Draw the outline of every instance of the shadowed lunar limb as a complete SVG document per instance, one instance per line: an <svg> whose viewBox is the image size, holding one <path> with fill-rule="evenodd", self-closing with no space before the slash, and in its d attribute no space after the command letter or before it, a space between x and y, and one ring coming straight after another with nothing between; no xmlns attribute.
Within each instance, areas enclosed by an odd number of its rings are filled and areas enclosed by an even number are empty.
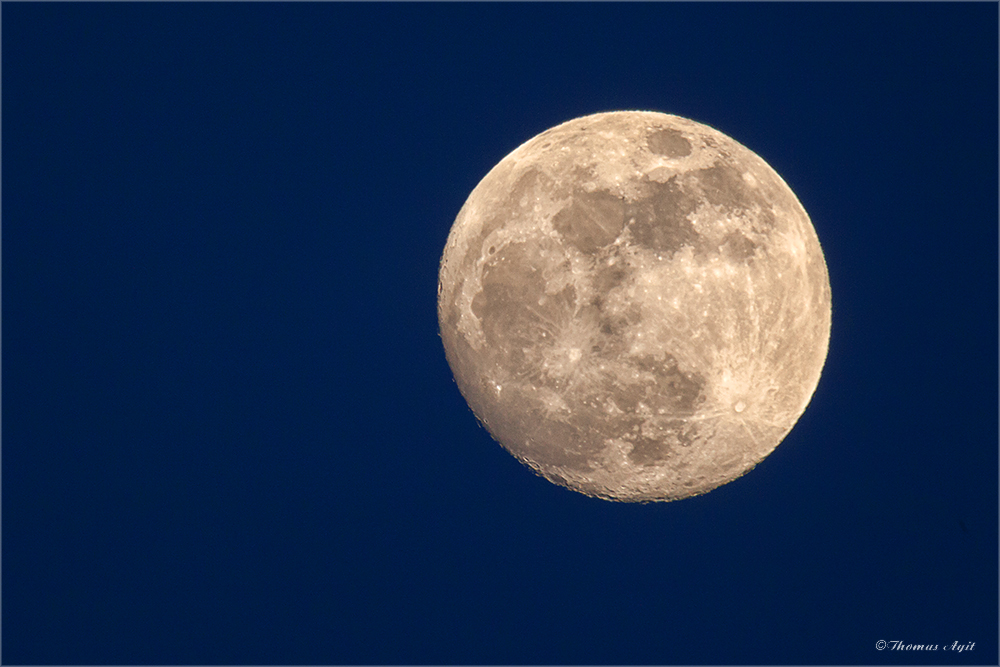
<svg viewBox="0 0 1000 667"><path fill-rule="evenodd" d="M827 352L831 319L831 293L825 262L813 225L791 190L763 160L730 138L706 126L674 116L648 112L612 112L572 120L536 136L507 156L478 184L457 216L441 260L438 313L446 354L462 394L491 435L522 462L553 482L592 496L625 501L673 500L704 493L751 470L782 441L805 409L817 385Z"/></svg>

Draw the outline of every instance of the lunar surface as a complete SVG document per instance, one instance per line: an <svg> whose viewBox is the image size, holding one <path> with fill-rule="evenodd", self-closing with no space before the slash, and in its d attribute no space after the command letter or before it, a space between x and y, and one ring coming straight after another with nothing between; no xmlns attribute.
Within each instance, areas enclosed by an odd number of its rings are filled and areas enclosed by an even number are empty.
<svg viewBox="0 0 1000 667"><path fill-rule="evenodd" d="M745 474L777 447L801 416L815 391L827 353L831 322L831 291L823 253L809 217L789 187L760 157L724 134L691 120L655 112L612 112L577 118L541 133L506 156L474 189L453 224L440 265L438 304L440 334L459 389L482 424L515 457L552 482L592 496L621 501L669 501L702 494Z"/></svg>

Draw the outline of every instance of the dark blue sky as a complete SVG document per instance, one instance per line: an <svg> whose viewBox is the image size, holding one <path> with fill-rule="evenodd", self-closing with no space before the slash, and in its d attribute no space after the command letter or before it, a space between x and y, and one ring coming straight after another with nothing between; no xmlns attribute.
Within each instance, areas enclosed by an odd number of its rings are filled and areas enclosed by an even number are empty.
<svg viewBox="0 0 1000 667"><path fill-rule="evenodd" d="M997 664L998 4L123 4L4 3L2 11L3 421L3 661L8 664L502 663L507 664ZM656 109L710 124L757 152L784 177L810 213L826 254L835 305L829 359L811 406L787 440L752 473L703 497L656 505L618 505L566 491L529 473L480 429L454 385L438 335L435 304L438 263L451 223L472 188L496 162L528 138L567 119L613 109ZM877 651L877 640L927 644L976 643L966 654Z"/></svg>

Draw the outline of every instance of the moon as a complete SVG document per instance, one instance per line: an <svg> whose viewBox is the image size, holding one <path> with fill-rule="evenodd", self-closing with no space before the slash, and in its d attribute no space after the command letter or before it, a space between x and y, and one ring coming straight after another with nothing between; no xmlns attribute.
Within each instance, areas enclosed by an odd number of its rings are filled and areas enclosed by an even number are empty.
<svg viewBox="0 0 1000 667"><path fill-rule="evenodd" d="M445 353L460 391L478 419L505 449L544 478L589 496L629 502L671 501L705 493L745 474L771 453L797 423L816 389L827 354L831 323L831 291L826 264L815 229L802 205L782 178L756 154L719 131L694 121L657 112L621 111L579 117L542 132L510 153L481 180L459 212L448 237L439 270L438 317Z"/></svg>

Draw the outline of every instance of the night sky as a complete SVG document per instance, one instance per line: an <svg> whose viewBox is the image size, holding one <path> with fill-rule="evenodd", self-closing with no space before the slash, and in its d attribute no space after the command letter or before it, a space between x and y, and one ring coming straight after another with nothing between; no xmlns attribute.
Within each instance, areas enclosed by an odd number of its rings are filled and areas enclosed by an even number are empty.
<svg viewBox="0 0 1000 667"><path fill-rule="evenodd" d="M9 664L990 664L998 662L998 5L994 3L702 4L329 4L3 3L2 22L2 661ZM452 221L476 183L504 156L537 133L577 116L619 109L657 110L709 124L757 152L785 179L809 213L825 251L833 293L833 327L827 364L811 404L785 442L751 473L704 496L666 504L620 504L589 498L538 478L492 440L462 400L444 356L436 316L437 269ZM877 650L877 641L939 645L937 652ZM954 643L976 642L971 652L945 651Z"/></svg>

